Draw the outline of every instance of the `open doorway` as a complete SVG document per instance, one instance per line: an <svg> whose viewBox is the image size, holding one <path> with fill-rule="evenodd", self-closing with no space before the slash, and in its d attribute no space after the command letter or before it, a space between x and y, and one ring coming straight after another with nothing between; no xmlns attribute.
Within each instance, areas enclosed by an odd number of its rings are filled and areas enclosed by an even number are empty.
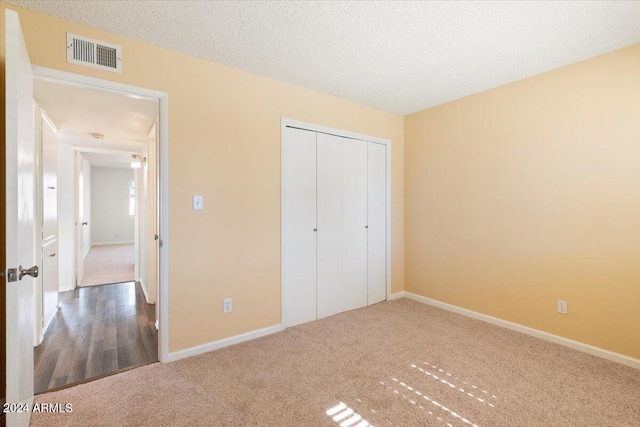
<svg viewBox="0 0 640 427"><path fill-rule="evenodd" d="M138 214L136 174L130 165L129 154L116 152L108 154L82 151L82 146L75 150L76 169L75 179L76 195L76 276L75 283L77 287L87 287L136 281L137 260L136 252L140 250L140 243L135 234L140 222L148 222L149 218Z"/></svg>
<svg viewBox="0 0 640 427"><path fill-rule="evenodd" d="M38 393L100 377L133 367L158 361L158 328L156 302L159 284L158 241L158 177L157 168L159 101L155 99L35 78L34 83L34 117L36 124L36 144L39 148L41 177L39 184L42 225L42 272L35 289L36 296L34 366L34 391Z"/></svg>

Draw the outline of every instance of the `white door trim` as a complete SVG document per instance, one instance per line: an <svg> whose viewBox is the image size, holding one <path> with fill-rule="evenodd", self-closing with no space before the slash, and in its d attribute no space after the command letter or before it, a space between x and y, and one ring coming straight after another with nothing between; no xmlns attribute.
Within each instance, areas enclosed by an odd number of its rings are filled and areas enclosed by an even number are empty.
<svg viewBox="0 0 640 427"><path fill-rule="evenodd" d="M71 73L39 66L33 66L34 79L69 85L82 88L90 88L130 96L139 99L157 100L159 104L159 160L158 165L160 181L160 196L159 207L160 221L159 226L161 242L160 254L159 294L156 302L159 306L158 354L160 362L165 363L169 360L169 344L168 337L169 325L168 300L169 290L168 250L169 246L168 231L168 148L169 141L168 130L168 113L169 95L163 92Z"/></svg>
<svg viewBox="0 0 640 427"><path fill-rule="evenodd" d="M386 146L386 252L386 296L388 300L391 296L391 140L357 133L282 117L281 120L281 171L285 161L283 146L286 128L289 127L305 130L334 135L341 137L367 141L382 144ZM286 325L284 306L284 296L282 274L284 270L282 252L283 254L283 245L282 232L285 222L284 214L285 196L282 190L285 187L284 176L281 172L281 325Z"/></svg>

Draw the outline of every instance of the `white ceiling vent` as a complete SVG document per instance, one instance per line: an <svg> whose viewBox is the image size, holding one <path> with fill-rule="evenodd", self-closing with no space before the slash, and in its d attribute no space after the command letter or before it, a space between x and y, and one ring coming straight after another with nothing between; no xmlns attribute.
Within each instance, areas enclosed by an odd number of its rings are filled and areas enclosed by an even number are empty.
<svg viewBox="0 0 640 427"><path fill-rule="evenodd" d="M109 71L121 73L121 47L119 46L77 35L71 33L67 33L67 62L78 64Z"/></svg>

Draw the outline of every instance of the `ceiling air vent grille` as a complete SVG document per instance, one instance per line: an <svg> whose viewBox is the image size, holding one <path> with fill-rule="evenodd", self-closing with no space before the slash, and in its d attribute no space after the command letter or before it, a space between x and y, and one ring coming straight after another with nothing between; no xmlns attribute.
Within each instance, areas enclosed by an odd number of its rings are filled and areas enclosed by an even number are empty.
<svg viewBox="0 0 640 427"><path fill-rule="evenodd" d="M67 33L67 62L78 64L109 71L121 73L121 47L119 46L80 36L71 33Z"/></svg>

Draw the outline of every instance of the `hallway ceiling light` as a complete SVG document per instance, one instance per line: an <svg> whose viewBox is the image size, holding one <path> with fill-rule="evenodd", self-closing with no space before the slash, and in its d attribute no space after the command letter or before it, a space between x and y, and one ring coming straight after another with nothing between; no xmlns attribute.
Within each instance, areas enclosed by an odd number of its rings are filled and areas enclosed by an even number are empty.
<svg viewBox="0 0 640 427"><path fill-rule="evenodd" d="M100 133L91 133L89 134L92 138L97 139L104 139L105 137L105 135Z"/></svg>

